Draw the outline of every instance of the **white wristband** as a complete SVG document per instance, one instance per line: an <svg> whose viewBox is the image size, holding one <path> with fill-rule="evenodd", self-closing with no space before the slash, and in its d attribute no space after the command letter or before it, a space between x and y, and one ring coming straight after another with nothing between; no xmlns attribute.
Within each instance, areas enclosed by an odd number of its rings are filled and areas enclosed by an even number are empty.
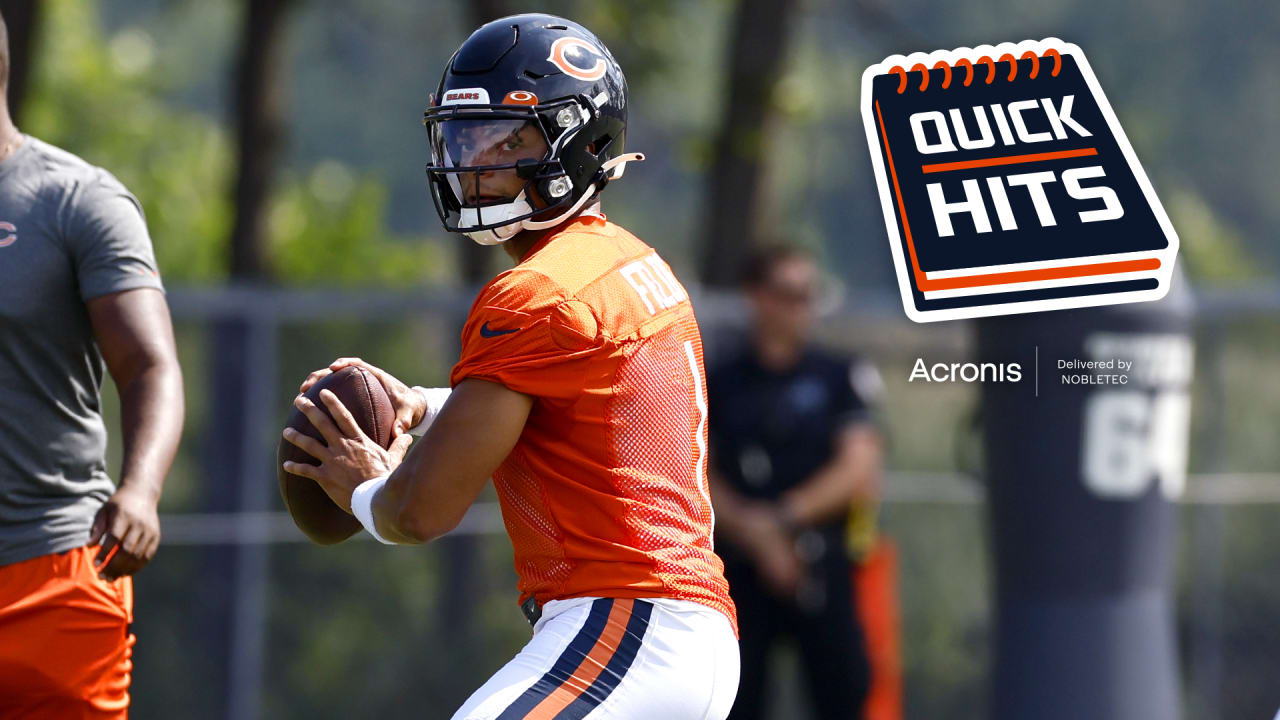
<svg viewBox="0 0 1280 720"><path fill-rule="evenodd" d="M426 407L422 420L415 426L408 431L411 435L419 437L425 433L446 402L451 392L451 388L427 388L415 385L412 389L423 397Z"/></svg>
<svg viewBox="0 0 1280 720"><path fill-rule="evenodd" d="M352 495L351 502L352 513L372 537L383 544L395 544L379 534L377 530L372 508L372 502L377 492L385 485L389 476L381 476L366 481L357 486Z"/></svg>

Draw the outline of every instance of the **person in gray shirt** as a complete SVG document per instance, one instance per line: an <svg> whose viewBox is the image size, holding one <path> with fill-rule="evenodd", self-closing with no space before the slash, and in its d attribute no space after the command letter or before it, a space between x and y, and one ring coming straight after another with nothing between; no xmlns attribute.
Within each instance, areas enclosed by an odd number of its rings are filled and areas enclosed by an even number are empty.
<svg viewBox="0 0 1280 720"><path fill-rule="evenodd" d="M18 131L10 118L7 99L9 60L7 31L0 16L0 717L127 718L131 661L132 576L152 559L160 540L157 504L179 440L183 421L183 393L169 313L140 205L115 177L73 155ZM100 385L109 370L120 392L123 459L118 486L112 482L105 464L107 433L101 414Z"/></svg>

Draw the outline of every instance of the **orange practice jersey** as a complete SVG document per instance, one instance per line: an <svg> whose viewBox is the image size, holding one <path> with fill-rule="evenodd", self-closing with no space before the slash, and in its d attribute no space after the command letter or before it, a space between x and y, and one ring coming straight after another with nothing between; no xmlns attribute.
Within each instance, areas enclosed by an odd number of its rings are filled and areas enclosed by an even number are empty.
<svg viewBox="0 0 1280 720"><path fill-rule="evenodd" d="M598 217L585 215L537 243L516 267L499 275L480 292L463 329L461 359L452 371L451 385L471 377L499 383L536 399L520 439L493 477L514 552L522 601L534 596L539 603L574 597L665 597L698 602L720 610L737 624L721 561L712 548L713 513L707 485L707 405L701 336L687 293L654 250L624 230Z"/></svg>

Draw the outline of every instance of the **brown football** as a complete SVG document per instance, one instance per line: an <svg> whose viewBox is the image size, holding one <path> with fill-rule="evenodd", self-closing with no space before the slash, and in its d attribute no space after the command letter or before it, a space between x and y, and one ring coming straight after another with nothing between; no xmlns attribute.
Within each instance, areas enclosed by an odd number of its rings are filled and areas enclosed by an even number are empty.
<svg viewBox="0 0 1280 720"><path fill-rule="evenodd" d="M321 487L313 480L284 471L283 462L290 461L319 465L317 460L282 437L279 441L276 464L280 491L286 506L298 528L315 544L330 545L343 541L362 528L356 518L333 503ZM328 415L328 409L319 396L320 390L327 389L334 393L355 419L365 434L385 448L390 446L394 414L391 402L380 382L365 369L353 366L344 368L323 378L304 394ZM301 412L294 407L286 426L324 442L321 434Z"/></svg>

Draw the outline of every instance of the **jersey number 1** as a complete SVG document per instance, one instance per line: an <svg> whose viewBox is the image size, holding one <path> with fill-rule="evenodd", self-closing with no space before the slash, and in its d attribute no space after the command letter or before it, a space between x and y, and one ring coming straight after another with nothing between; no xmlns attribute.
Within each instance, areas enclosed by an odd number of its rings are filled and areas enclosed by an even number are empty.
<svg viewBox="0 0 1280 720"><path fill-rule="evenodd" d="M705 467L707 451L705 437L708 414L708 409L704 379L694 350L693 341L687 340L683 345L689 368L699 416L694 439L695 465L695 483L701 493L710 513L712 534L714 533L715 517L714 509L710 497L709 484ZM713 536L709 541L714 544Z"/></svg>

